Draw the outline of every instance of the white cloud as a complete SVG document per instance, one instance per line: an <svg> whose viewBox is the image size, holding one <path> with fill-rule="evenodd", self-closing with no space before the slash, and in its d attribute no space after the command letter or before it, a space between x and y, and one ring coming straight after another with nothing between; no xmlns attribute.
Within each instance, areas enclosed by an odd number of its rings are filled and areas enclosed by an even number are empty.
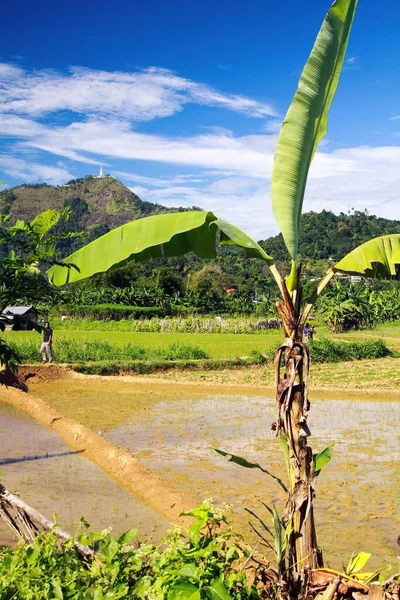
<svg viewBox="0 0 400 600"><path fill-rule="evenodd" d="M72 67L67 75L54 71L27 71L15 66L2 63L0 67L0 86L2 90L0 101L0 111L35 116L43 115L65 110L86 115L103 115L135 121L146 121L159 117L171 116L181 110L185 104L192 103L221 107L255 117L275 116L275 111L269 104L241 95L225 94L208 85L180 77L171 71L154 67L131 73L102 71L79 67Z"/></svg>
<svg viewBox="0 0 400 600"><path fill-rule="evenodd" d="M192 183L201 183L204 181L204 177L200 177L193 175L179 175L175 177L165 178L145 176L135 173L123 171L113 171L113 175L124 180L125 181L141 183L156 187L168 187L171 185L187 183L188 179Z"/></svg>
<svg viewBox="0 0 400 600"><path fill-rule="evenodd" d="M397 115L390 117L390 120L398 120L400 119L400 115Z"/></svg>
<svg viewBox="0 0 400 600"><path fill-rule="evenodd" d="M221 193L211 189L212 185L202 188L190 187L189 185L183 186L173 186L155 190L144 187L134 186L130 188L142 198L155 203L159 203L170 207L183 206L188 207L197 206L205 210L210 211L245 230L257 240L273 235L277 232L271 209L269 195L269 186L266 180L250 185L251 191L243 193L246 186L245 182L238 183L238 186L229 193L227 187Z"/></svg>
<svg viewBox="0 0 400 600"><path fill-rule="evenodd" d="M58 166L50 166L32 162L21 159L0 154L0 169L11 177L21 179L27 182L44 182L56 185L64 183L74 177L66 168Z"/></svg>
<svg viewBox="0 0 400 600"><path fill-rule="evenodd" d="M346 61L346 64L353 64L357 61L358 57L354 56L349 57Z"/></svg>
<svg viewBox="0 0 400 600"><path fill-rule="evenodd" d="M349 206L359 210L369 209L370 213L393 219L399 219L400 183L400 174L398 167L400 160L400 147L356 147L328 153L317 153L311 169L305 196L303 212L313 210L318 212L324 209L333 211L334 213L347 212ZM216 177L207 185L197 187L188 181L182 186L170 185L160 190L143 186L140 191L141 198L156 202L160 202L168 206L184 205L189 206L196 205L211 211L243 228L257 239L261 239L277 233L278 229L273 217L268 179L257 177L251 172L246 176L242 176L233 169L230 175ZM139 193L138 188L133 187L135 191Z"/></svg>
<svg viewBox="0 0 400 600"><path fill-rule="evenodd" d="M258 177L267 177L270 173L272 162L272 156L277 137L270 135L254 135L235 137L230 133L206 134L184 138L161 136L140 133L131 129L128 123L117 121L100 121L76 122L64 127L47 127L25 119L0 115L0 128L10 136L24 139L23 146L45 151L59 156L93 164L99 164L106 159L143 160L170 164L194 166L216 170L233 170Z"/></svg>
<svg viewBox="0 0 400 600"><path fill-rule="evenodd" d="M268 121L264 126L264 131L268 133L272 133L275 134L279 133L282 126L282 120L274 119L275 120Z"/></svg>
<svg viewBox="0 0 400 600"><path fill-rule="evenodd" d="M269 191L269 182L280 121L270 106L244 96L223 94L209 86L180 77L169 71L154 68L135 73L111 73L86 69L73 69L68 76L52 71L29 73L15 66L0 63L0 83L4 92L0 102L0 132L12 145L12 156L0 155L0 167L8 176L27 181L46 181L53 184L63 183L73 177L65 163L71 161L104 166L108 172L120 178L145 200L162 203L168 206L198 206L210 210L244 228L258 240L278 232L272 213ZM356 147L331 151L321 145L312 166L306 192L304 210L330 209L335 212L346 211L349 205L361 210L365 208L378 215L399 218L400 176L400 146ZM133 122L171 115L181 110L188 102L215 106L257 117L276 117L264 124L264 133L237 136L233 131L220 127L208 127L199 135L184 136L143 133ZM49 154L65 161L53 166L45 165ZM146 162L146 173L141 173L141 162ZM58 115L59 110L72 111Z"/></svg>

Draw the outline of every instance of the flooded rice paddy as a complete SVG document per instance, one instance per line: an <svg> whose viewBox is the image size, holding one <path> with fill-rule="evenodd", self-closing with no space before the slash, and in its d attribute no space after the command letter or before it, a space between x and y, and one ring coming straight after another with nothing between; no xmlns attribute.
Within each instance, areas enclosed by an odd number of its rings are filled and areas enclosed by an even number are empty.
<svg viewBox="0 0 400 600"><path fill-rule="evenodd" d="M73 417L138 458L149 468L159 473L199 501L212 497L216 503L231 503L233 524L251 541L256 538L249 525L245 506L268 520L261 502L276 502L281 509L284 500L279 487L260 471L243 469L217 456L210 448L217 447L259 463L277 475L286 478L279 440L269 434L275 411L274 400L257 395L206 393L192 387L141 385L115 380L111 381L55 382L33 385L29 392L48 401L64 415ZM399 402L393 401L311 399L312 407L309 421L313 435L310 441L315 452L335 441L333 459L322 471L317 485L316 515L318 539L324 550L325 563L338 568L355 550L372 552L371 567L381 566L385 555L395 562L397 537L400 533L400 468L400 419ZM56 513L59 524L72 533L77 529L81 513L97 529L112 526L116 534L133 526L158 541L168 526L166 522L107 477L97 466L75 453L54 433L47 430L16 409L0 403L0 469L4 485L49 517ZM0 522L0 543L12 539Z"/></svg>

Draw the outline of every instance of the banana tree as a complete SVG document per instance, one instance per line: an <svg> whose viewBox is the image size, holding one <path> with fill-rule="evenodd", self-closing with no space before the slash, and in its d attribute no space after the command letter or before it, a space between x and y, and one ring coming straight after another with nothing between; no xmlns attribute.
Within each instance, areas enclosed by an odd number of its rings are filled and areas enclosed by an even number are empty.
<svg viewBox="0 0 400 600"><path fill-rule="evenodd" d="M287 566L296 578L305 567L312 568L322 565L322 556L318 550L314 522L313 505L315 481L321 467L307 442L310 433L306 422L309 410L308 389L310 358L308 346L302 341L304 324L316 300L336 272L361 275L365 277L400 278L400 235L389 235L374 239L354 250L327 272L308 300L302 298L301 265L298 259L298 243L301 212L309 168L319 142L326 133L328 112L337 87L356 7L358 0L336 0L327 14L301 76L297 90L283 123L277 144L271 183L273 211L292 259L290 275L284 278L271 257L249 236L235 226L217 217L213 213L200 211L152 216L125 224L94 241L65 259L78 268L68 270L56 265L47 274L54 285L62 285L122 266L131 261L145 261L153 258L177 256L191 251L201 258L215 258L217 244L241 246L248 257L261 259L269 266L282 296L275 303L283 323L285 340L277 352L275 361L277 421L273 426L277 435L281 436L287 458L290 483L283 524L290 524L290 536L288 542Z"/></svg>

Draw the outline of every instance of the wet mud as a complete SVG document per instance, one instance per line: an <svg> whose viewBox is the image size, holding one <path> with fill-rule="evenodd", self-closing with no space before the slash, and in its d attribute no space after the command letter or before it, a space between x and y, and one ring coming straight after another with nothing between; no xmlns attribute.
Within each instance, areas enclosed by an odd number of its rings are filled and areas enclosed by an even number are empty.
<svg viewBox="0 0 400 600"><path fill-rule="evenodd" d="M202 388L142 383L104 379L88 381L78 380L38 383L30 386L29 392L48 402L65 416L73 418L100 434L105 439L136 457L147 467L169 480L178 488L198 501L211 497L218 503L231 503L233 523L251 543L257 537L249 526L245 506L269 520L261 501L269 504L274 500L281 509L284 500L279 487L259 471L240 468L213 453L211 447L217 447L259 463L277 475L286 478L279 441L270 435L270 426L274 418L274 401L259 394L222 394L206 392ZM372 552L371 568L381 566L385 556L396 562L396 540L400 531L399 491L400 425L399 402L382 399L366 400L312 399L312 408L309 420L313 436L310 440L315 452L335 441L333 459L323 470L318 481L316 507L317 529L326 564L340 568L354 550ZM112 526L117 533L134 526L158 539L169 524L117 485L97 467L78 454L71 454L70 449L56 434L45 429L19 411L3 404L0 415L3 425L0 436L3 483L12 491L19 491L23 499L49 516L56 512L62 526L73 531L81 513L98 528Z"/></svg>

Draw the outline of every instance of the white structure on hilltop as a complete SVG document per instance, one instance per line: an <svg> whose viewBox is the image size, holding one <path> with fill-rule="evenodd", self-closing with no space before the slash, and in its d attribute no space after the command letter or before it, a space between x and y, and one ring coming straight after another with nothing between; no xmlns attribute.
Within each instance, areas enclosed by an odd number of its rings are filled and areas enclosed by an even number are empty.
<svg viewBox="0 0 400 600"><path fill-rule="evenodd" d="M114 177L108 174L104 174L103 169L101 164L100 168L99 175L94 175L95 178L113 178L114 180Z"/></svg>

